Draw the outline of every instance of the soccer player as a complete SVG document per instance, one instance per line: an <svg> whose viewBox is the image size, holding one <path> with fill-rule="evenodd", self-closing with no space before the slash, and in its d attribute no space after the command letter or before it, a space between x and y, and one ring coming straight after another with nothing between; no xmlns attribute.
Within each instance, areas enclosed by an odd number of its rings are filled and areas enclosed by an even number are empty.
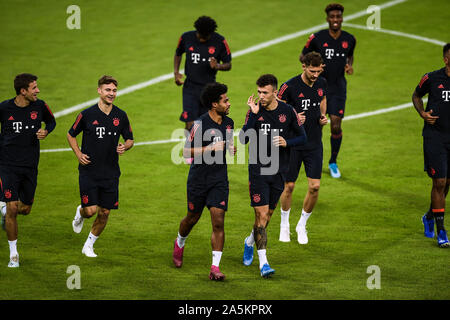
<svg viewBox="0 0 450 320"><path fill-rule="evenodd" d="M82 111L77 117L67 135L68 143L73 150L79 162L79 187L81 203L77 208L72 224L74 232L80 233L85 219L93 217L97 212L97 216L92 226L91 231L82 249L82 253L88 257L96 257L93 246L95 242L106 226L111 209L118 209L119 193L119 178L121 173L118 160L120 156L134 145L132 130L126 113L113 104L116 97L118 82L113 77L105 75L99 79L97 91L100 97L98 103ZM83 131L81 151L75 137ZM120 136L124 138L124 143L119 143Z"/></svg>
<svg viewBox="0 0 450 320"><path fill-rule="evenodd" d="M326 116L326 97L327 83L325 79L319 76L323 70L323 60L320 54L316 52L309 52L303 59L303 73L290 79L281 86L278 94L278 98L293 106L299 115L304 126L308 139L307 144L291 148L289 166L289 170L286 176L286 181L283 193L281 196L281 214L280 235L279 240L283 242L290 242L289 217L291 208L292 196L301 165L304 163L306 176L308 181L308 190L304 199L302 211L301 215L296 227L298 243L303 244L309 243L306 230L306 224L318 199L322 169L323 156L322 133L322 127L327 124L328 120Z"/></svg>
<svg viewBox="0 0 450 320"><path fill-rule="evenodd" d="M424 169L432 180L431 198L431 202L429 210L422 218L425 237L434 238L434 225L436 222L437 240L439 247L449 247L450 245L444 225L445 203L446 197L449 191L450 181L449 175L450 171L450 42L443 47L443 54L445 67L424 75L415 90L412 96L412 101L415 108L419 114L424 120L423 134ZM428 94L428 101L426 111L424 109L422 97Z"/></svg>
<svg viewBox="0 0 450 320"><path fill-rule="evenodd" d="M325 10L329 27L311 35L303 49L299 59L302 61L304 56L309 52L314 51L320 53L325 61L325 67L322 76L326 79L328 84L327 103L327 112L330 118L331 138L330 136L331 150L331 155L329 161L329 167L330 173L333 178L340 178L341 174L337 165L337 159L342 141L342 132L341 123L344 116L346 99L346 84L345 72L349 75L353 75L354 48L355 50L356 40L353 35L341 29L343 18L344 6L334 3L328 5Z"/></svg>
<svg viewBox="0 0 450 320"><path fill-rule="evenodd" d="M19 267L19 254L17 250L18 228L17 215L28 215L31 211L34 200L35 191L37 186L37 178L40 153L40 141L46 138L54 129L56 125L55 119L48 105L36 97L40 92L37 83L38 76L27 73L16 75L14 82L14 86L16 93L16 97L2 102L0 106L0 115L1 127L0 144L1 148L0 157L0 170L1 204L2 220L9 244L10 250L10 260L8 267ZM46 129L41 128L43 121Z"/></svg>
<svg viewBox="0 0 450 320"><path fill-rule="evenodd" d="M200 218L205 206L209 209L211 217L212 227L211 243L212 251L212 264L210 269L209 278L213 280L221 281L225 279L225 275L220 271L219 266L225 241L224 220L228 205L229 186L227 173L226 154L227 149L232 156L236 151L233 141L233 133L234 123L232 119L227 116L230 108L230 103L227 94L227 86L220 83L211 83L206 85L201 95L202 103L210 109L195 121L185 145L184 152L185 158L193 156L194 160L190 167L187 183L187 214L181 221L179 226L178 235L174 243L173 262L177 268L182 267L185 242L192 229Z"/></svg>
<svg viewBox="0 0 450 320"><path fill-rule="evenodd" d="M281 101L277 101L277 78L271 74L261 75L257 82L258 100L251 95L247 102L249 108L244 125L239 135L240 142L244 144L249 143L249 187L251 203L255 214L255 220L252 233L244 240L244 248L243 263L247 266L251 265L253 258L253 247L256 243L259 262L260 273L262 277L268 277L276 271L270 267L266 256L267 240L267 233L266 229L284 188L285 177L289 164L289 148L306 142L306 135L303 127L294 108ZM292 133L293 137L288 138Z"/></svg>
<svg viewBox="0 0 450 320"><path fill-rule="evenodd" d="M181 121L185 122L186 135L191 128L194 120L204 113L208 112L208 107L201 104L200 95L204 86L208 83L215 82L217 71L227 71L231 69L231 53L227 42L223 36L215 32L217 28L217 24L212 18L205 16L201 16L194 23L195 30L183 33L180 38L174 56L174 76L176 85L183 86L183 111L180 117ZM183 82L183 76L179 70L183 53L186 53L185 68L186 79Z"/></svg>

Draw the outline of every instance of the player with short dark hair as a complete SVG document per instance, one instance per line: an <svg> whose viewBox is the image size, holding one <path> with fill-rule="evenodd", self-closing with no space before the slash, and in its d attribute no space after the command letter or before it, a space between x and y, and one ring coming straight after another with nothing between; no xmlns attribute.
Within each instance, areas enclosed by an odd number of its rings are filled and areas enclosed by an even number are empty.
<svg viewBox="0 0 450 320"><path fill-rule="evenodd" d="M97 91L100 97L98 103L82 111L77 117L74 123L68 132L67 139L79 162L79 187L81 204L77 208L72 224L74 232L80 233L85 219L93 217L97 212L97 216L92 226L91 231L82 249L82 253L89 257L96 257L93 246L95 242L106 226L111 209L118 209L119 199L119 179L120 175L119 156L132 147L134 143L132 129L127 114L113 104L117 94L118 81L109 75L99 78ZM82 132L83 133L81 151L75 137ZM124 143L119 142L120 136L124 138Z"/></svg>
<svg viewBox="0 0 450 320"><path fill-rule="evenodd" d="M331 137L330 135L331 153L329 161L329 167L330 173L333 178L339 178L341 174L337 165L337 159L342 141L342 129L341 124L345 111L347 84L345 74L352 75L353 71L354 51L356 43L355 37L349 33L341 29L343 18L344 7L336 3L332 3L325 8L326 18L329 28L317 32L311 35L305 45L300 56L300 61L302 61L304 56L309 52L314 51L320 53L325 62L325 67L322 76L326 79L328 84L327 103L327 112L330 118Z"/></svg>
<svg viewBox="0 0 450 320"><path fill-rule="evenodd" d="M216 32L217 26L215 20L207 16L201 16L194 23L195 30L183 33L179 40L174 57L174 71L175 83L179 86L183 85L183 111L179 119L186 123L185 129L189 131L194 121L201 115L208 112L208 107L201 104L200 95L204 86L208 83L215 82L217 71L227 71L231 69L231 53L227 42L223 36ZM183 82L183 76L179 70L183 53L186 53L185 70L186 80Z"/></svg>
<svg viewBox="0 0 450 320"><path fill-rule="evenodd" d="M289 149L294 146L306 143L306 136L305 131L299 120L296 112L292 107L281 101L277 101L277 89L278 83L276 77L271 74L262 75L257 81L258 99L251 95L247 102L249 108L244 125L240 132L239 137L241 143L245 144L249 143L249 186L251 205L254 209L255 221L251 234L244 240L243 265L250 266L253 260L253 247L256 243L260 266L260 273L262 277L267 277L274 273L268 262L266 254L267 242L267 233L266 229L284 188L285 177L289 164ZM289 137L292 131L294 137Z"/></svg>
<svg viewBox="0 0 450 320"><path fill-rule="evenodd" d="M227 149L233 156L236 151L233 141L233 133L234 123L232 119L227 116L230 108L230 103L227 94L227 86L220 83L209 83L203 90L201 96L202 101L209 110L195 121L185 145L184 154L186 158L195 158L190 168L187 183L187 215L181 220L177 237L174 243L173 260L174 265L178 268L182 267L185 242L192 229L200 218L205 206L209 209L211 217L212 227L211 243L212 251L212 263L209 275L209 279L221 281L225 279L225 275L220 271L219 266L225 241L224 223L225 213L228 207L229 182L227 174L226 153Z"/></svg>
<svg viewBox="0 0 450 320"><path fill-rule="evenodd" d="M37 186L37 178L40 153L40 141L46 138L54 129L56 125L55 119L48 105L36 97L40 92L37 83L38 76L27 73L23 73L16 76L14 80L14 86L16 93L16 97L0 103L0 120L1 124L0 145L0 185L1 189L0 200L0 210L2 214L2 225L6 232L10 249L10 261L7 267L19 267L19 254L17 250L18 228L17 215L28 215L31 211L34 200L35 191ZM41 128L43 121L46 129Z"/></svg>
<svg viewBox="0 0 450 320"><path fill-rule="evenodd" d="M296 227L298 243L303 244L309 243L306 230L306 224L318 199L323 160L322 127L327 124L328 120L326 117L327 89L327 83L325 79L319 76L323 70L323 60L320 54L316 52L310 52L304 56L302 66L303 72L287 81L281 86L278 94L278 98L293 106L299 115L301 123L304 125L308 140L307 144L291 148L289 170L286 176L286 181L283 193L281 196L281 212L280 235L279 240L283 242L290 242L290 237L289 216L291 208L292 196L302 163L305 165L305 171L308 182L308 190L303 202L302 212Z"/></svg>
<svg viewBox="0 0 450 320"><path fill-rule="evenodd" d="M449 173L450 175L450 42L443 46L443 55L445 67L424 75L415 90L412 96L412 100L415 108L419 114L424 120L423 134L424 169L432 180L431 199L431 203L428 211L422 218L425 237L434 238L434 225L436 222L437 239L439 247L449 247L450 245L444 225L445 205L445 200L449 190L450 182ZM428 94L428 102L425 110L422 97Z"/></svg>

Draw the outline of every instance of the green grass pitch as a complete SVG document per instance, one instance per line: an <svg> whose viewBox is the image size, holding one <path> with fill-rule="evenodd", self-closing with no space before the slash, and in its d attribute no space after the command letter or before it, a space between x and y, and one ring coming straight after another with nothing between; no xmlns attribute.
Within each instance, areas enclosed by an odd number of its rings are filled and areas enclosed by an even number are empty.
<svg viewBox="0 0 450 320"><path fill-rule="evenodd" d="M332 179L324 166L318 203L308 223L309 244L298 245L294 231L306 189L306 179L302 168L296 187L291 215L291 243L278 242L280 217L278 207L268 228L268 258L276 273L270 280L261 279L256 263L249 267L242 266L243 239L251 232L254 216L249 200L246 164L229 164L230 196L225 222L226 241L220 268L228 278L220 284L209 280L211 222L207 209L187 240L184 265L181 269L174 268L171 261L172 247L180 221L186 212L186 180L189 166L172 164L171 152L176 143L136 146L121 157L120 208L111 214L107 227L95 244L97 259L89 259L80 253L93 221L87 220L81 234L73 233L71 223L79 201L77 162L73 152L41 153L35 203L30 216L18 218L20 269L7 269L9 250L5 233L0 244L0 299L148 299L152 300L247 299L370 299L448 299L450 251L438 248L435 240L424 238L420 218L428 207L431 182L423 171L421 120L412 107L392 112L343 122L343 142L339 158L342 179ZM328 1L273 1L237 0L214 2L202 0L184 1L76 1L81 10L81 30L71 30L66 27L68 1L0 1L0 26L2 30L0 45L0 97L2 101L14 97L13 78L17 73L30 72L39 75L40 97L56 112L97 97L96 82L102 74L111 74L118 79L120 89L172 72L174 50L181 33L191 29L196 18L203 14L212 16L218 23L218 32L226 37L233 53L257 44L325 23L324 9ZM413 90L424 73L443 67L441 46L418 40L344 26L357 40L353 75L349 77L346 117L410 102ZM247 97L256 91L255 81L262 73L274 73L281 83L300 72L298 56L309 34L301 36L233 59L232 71L218 73L217 80L228 85L232 116L238 129L242 126L247 108ZM129 114L136 142L170 139L173 131L184 126L178 119L181 109L181 90L171 79L116 98L116 104ZM410 0L381 10L381 27L448 42L450 2L443 0ZM58 118L55 131L41 143L41 149L69 148L65 136L76 116L75 112ZM344 0L345 17L383 1ZM67 289L68 267L74 265L81 269L81 289ZM368 266L379 266L381 289L367 288ZM324 127L324 164L329 156L329 129ZM367 14L349 22L366 26Z"/></svg>

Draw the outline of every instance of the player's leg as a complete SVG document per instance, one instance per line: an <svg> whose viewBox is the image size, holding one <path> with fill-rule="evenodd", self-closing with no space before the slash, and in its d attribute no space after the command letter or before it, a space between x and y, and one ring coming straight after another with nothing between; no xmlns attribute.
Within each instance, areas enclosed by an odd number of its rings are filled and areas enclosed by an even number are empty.
<svg viewBox="0 0 450 320"><path fill-rule="evenodd" d="M88 219L95 215L99 211L98 205L99 201L98 194L98 188L97 183L95 179L87 175L79 175L79 183L80 201L80 205L77 206L76 211L74 218L72 222L73 231L76 233L80 233L82 230L84 222L84 219Z"/></svg>
<svg viewBox="0 0 450 320"><path fill-rule="evenodd" d="M225 239L224 224L225 211L221 208L211 207L210 210L211 215L212 231L211 239L212 255L212 263L210 272L209 277L212 280L216 280L221 281L225 279L225 275L220 271L219 266L222 255L224 244Z"/></svg>
<svg viewBox="0 0 450 320"><path fill-rule="evenodd" d="M331 155L329 161L329 165L330 173L333 178L340 178L341 174L337 166L337 159L340 149L342 142L342 137L343 135L341 125L342 121L341 117L336 115L330 114L330 126L331 134L330 139L331 151Z"/></svg>
<svg viewBox="0 0 450 320"><path fill-rule="evenodd" d="M441 247L449 247L450 243L447 237L446 231L444 226L445 204L445 191L447 182L447 178L436 178L432 179L433 183L432 185L431 198L432 211L434 216L434 219L436 224L436 228L438 244Z"/></svg>

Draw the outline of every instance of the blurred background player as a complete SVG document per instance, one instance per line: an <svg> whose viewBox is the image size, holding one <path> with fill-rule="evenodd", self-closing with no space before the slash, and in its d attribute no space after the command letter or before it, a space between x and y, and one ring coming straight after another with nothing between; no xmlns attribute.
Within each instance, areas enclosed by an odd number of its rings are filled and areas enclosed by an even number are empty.
<svg viewBox="0 0 450 320"><path fill-rule="evenodd" d="M219 83L209 83L204 89L201 95L202 104L209 107L209 111L196 120L189 136L186 140L184 152L184 157L193 157L194 161L191 165L187 182L187 215L181 220L177 238L174 243L173 258L174 265L178 268L182 267L185 242L192 229L201 217L205 205L210 211L212 226L211 244L212 250L212 264L210 270L209 279L221 281L225 279L225 275L220 271L219 266L223 250L225 238L224 225L224 219L228 206L229 185L227 172L226 155L227 149L232 156L236 152L233 141L233 133L234 123L232 119L227 116L230 108L230 103L227 94L227 86Z"/></svg>
<svg viewBox="0 0 450 320"><path fill-rule="evenodd" d="M302 163L305 165L305 171L308 182L308 190L304 199L301 215L296 227L298 243L302 244L306 244L308 240L306 229L306 223L312 212L318 198L322 168L323 159L322 128L328 121L326 117L326 105L327 101L326 97L327 83L325 79L319 76L323 70L323 60L320 54L316 52L310 52L303 57L303 73L290 79L281 86L277 97L295 108L304 127L309 141L304 145L298 146L291 148L289 166L289 170L286 176L286 181L283 193L281 196L281 214L280 235L279 240L283 242L290 242L289 216L291 208L292 196L295 185Z"/></svg>
<svg viewBox="0 0 450 320"><path fill-rule="evenodd" d="M292 107L281 101L277 101L277 78L271 74L261 75L257 81L258 99L254 99L253 95L249 97L247 103L249 107L244 125L239 135L240 142L244 144L249 143L249 188L251 204L254 210L255 220L251 234L244 240L244 247L243 264L247 266L251 265L253 260L253 247L256 243L259 260L259 267L261 276L266 278L276 271L269 266L266 254L267 242L267 227L284 189L285 177L289 164L289 148L306 142L306 136L305 131L299 120L296 112ZM293 137L287 139L292 131ZM262 156L267 154L267 160Z"/></svg>
<svg viewBox="0 0 450 320"><path fill-rule="evenodd" d="M342 141L342 132L341 123L344 116L346 99L346 89L347 83L345 77L345 72L349 75L353 74L353 55L356 43L356 40L353 35L341 29L343 18L344 7L338 3L328 4L325 10L327 15L326 19L330 27L320 31L311 35L306 43L300 56L300 61L303 61L303 57L309 52L314 51L320 53L325 62L325 67L322 76L326 79L328 84L327 103L327 112L330 118L331 138L330 136L331 150L331 155L329 161L329 165L330 173L333 178L340 178L341 174L337 165L337 159Z"/></svg>
<svg viewBox="0 0 450 320"><path fill-rule="evenodd" d="M7 267L19 267L19 254L17 250L18 227L17 214L27 215L31 212L37 183L38 168L40 153L40 140L45 139L49 133L53 131L56 125L55 119L48 105L37 97L40 91L37 85L37 76L26 73L15 76L14 85L17 97L1 102L0 107L1 133L0 138L0 169L1 201L0 206L3 226L6 231L10 249L10 261ZM45 129L41 128L42 122L45 122Z"/></svg>
<svg viewBox="0 0 450 320"><path fill-rule="evenodd" d="M183 85L183 111L180 117L181 121L185 122L185 130L190 130L194 121L201 115L208 112L208 107L201 104L200 95L204 86L208 83L215 82L217 71L227 71L231 69L231 53L227 42L223 36L215 32L217 28L217 24L212 18L205 16L201 16L194 23L195 30L183 33L180 38L175 52L174 61L174 76L176 85L180 86ZM185 70L186 79L183 82L183 76L179 70L183 53L186 53Z"/></svg>
<svg viewBox="0 0 450 320"><path fill-rule="evenodd" d="M82 111L77 117L67 135L67 139L79 162L79 185L81 204L77 208L72 224L74 232L80 233L82 229L85 218L90 218L97 213L97 217L92 226L91 231L82 249L82 253L89 257L96 257L93 246L95 242L106 226L111 209L118 209L119 193L119 179L120 175L119 156L132 147L134 143L132 130L126 113L113 104L117 94L118 80L106 75L99 78L97 91L100 97L98 103ZM81 151L75 137L83 131ZM120 136L124 138L124 143L119 143Z"/></svg>
<svg viewBox="0 0 450 320"><path fill-rule="evenodd" d="M449 247L450 245L444 225L445 204L445 200L449 190L450 180L449 176L450 170L450 42L443 47L443 54L445 67L435 71L425 74L413 93L412 100L415 108L419 114L424 120L424 125L422 133L423 137L424 169L432 180L431 198L431 202L429 210L422 218L425 237L434 238L434 224L436 221L436 226L438 246L443 247ZM428 94L428 101L426 111L424 109L422 97Z"/></svg>

